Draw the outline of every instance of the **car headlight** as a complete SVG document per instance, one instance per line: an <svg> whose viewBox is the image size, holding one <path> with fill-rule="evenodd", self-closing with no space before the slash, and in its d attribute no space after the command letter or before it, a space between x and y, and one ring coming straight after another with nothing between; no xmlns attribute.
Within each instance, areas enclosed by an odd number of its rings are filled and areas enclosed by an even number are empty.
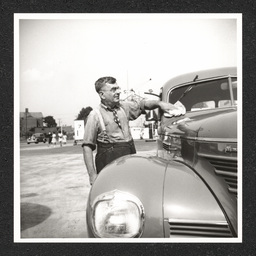
<svg viewBox="0 0 256 256"><path fill-rule="evenodd" d="M145 214L143 206L139 199L133 195L116 190L103 194L97 197L92 205L93 219L92 218L94 232L97 237L108 238L127 238L140 237L142 233L145 218Z"/></svg>

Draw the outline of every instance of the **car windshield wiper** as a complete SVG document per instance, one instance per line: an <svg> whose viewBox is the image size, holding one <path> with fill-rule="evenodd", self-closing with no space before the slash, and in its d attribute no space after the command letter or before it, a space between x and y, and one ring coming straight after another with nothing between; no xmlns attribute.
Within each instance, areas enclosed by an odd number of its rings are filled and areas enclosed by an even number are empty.
<svg viewBox="0 0 256 256"><path fill-rule="evenodd" d="M192 87L192 85L188 87L179 98L177 101L180 101L187 93L193 89L193 86L195 86L194 84ZM197 74L193 80L194 83L198 78L198 75Z"/></svg>

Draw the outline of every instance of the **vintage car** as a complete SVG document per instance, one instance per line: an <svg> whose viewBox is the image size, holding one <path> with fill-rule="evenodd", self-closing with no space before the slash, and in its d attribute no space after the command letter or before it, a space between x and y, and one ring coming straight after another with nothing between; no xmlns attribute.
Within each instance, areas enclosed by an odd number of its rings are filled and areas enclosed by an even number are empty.
<svg viewBox="0 0 256 256"><path fill-rule="evenodd" d="M238 237L237 200L237 72L235 67L230 67L189 73L172 79L165 83L160 94L161 100L173 103L180 102L186 107L186 114L178 117L173 117L167 113L158 113L159 121L157 145L158 149L155 155L147 157L139 154L124 156L107 165L98 176L90 191L87 204L87 225L89 237L100 238L219 238L229 239Z"/></svg>
<svg viewBox="0 0 256 256"><path fill-rule="evenodd" d="M32 134L32 136L30 136L27 140L27 144L33 143L38 144L40 142L41 142L45 143L47 140L44 134L42 133L34 133L36 134Z"/></svg>

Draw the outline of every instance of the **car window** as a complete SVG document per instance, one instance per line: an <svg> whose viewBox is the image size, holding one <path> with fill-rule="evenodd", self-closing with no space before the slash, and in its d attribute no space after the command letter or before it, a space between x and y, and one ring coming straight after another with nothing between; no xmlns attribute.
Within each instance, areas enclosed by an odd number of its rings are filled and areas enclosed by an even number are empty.
<svg viewBox="0 0 256 256"><path fill-rule="evenodd" d="M237 104L237 85L236 78L232 78L232 85L233 93L230 93L230 90L228 82L228 78L223 79L219 79L191 84L174 89L170 92L169 97L169 102L173 104L179 100L185 106L187 111L196 111L206 109L211 109L229 107L232 105L231 95L232 95L234 104Z"/></svg>
<svg viewBox="0 0 256 256"><path fill-rule="evenodd" d="M196 104L192 106L191 111L201 110L204 109L208 109L215 108L215 102L213 101L204 101L202 102L196 103Z"/></svg>

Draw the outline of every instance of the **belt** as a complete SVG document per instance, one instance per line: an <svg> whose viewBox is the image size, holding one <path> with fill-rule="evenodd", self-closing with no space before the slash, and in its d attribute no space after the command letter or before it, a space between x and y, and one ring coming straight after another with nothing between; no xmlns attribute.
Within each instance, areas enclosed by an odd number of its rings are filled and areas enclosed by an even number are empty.
<svg viewBox="0 0 256 256"><path fill-rule="evenodd" d="M107 143L97 142L97 144L98 146L103 148L107 148L114 147L114 148L121 147L126 147L130 146L134 144L134 141L132 140L131 141L123 142L121 142Z"/></svg>

